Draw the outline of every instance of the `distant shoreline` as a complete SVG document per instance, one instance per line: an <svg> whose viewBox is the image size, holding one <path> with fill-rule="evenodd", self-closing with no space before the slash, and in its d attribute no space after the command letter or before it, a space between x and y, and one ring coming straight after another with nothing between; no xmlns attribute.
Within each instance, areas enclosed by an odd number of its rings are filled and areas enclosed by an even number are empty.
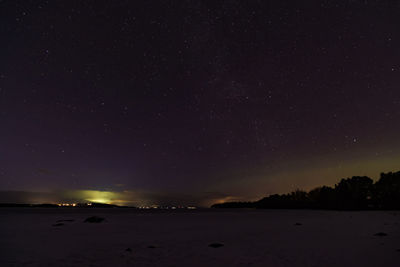
<svg viewBox="0 0 400 267"><path fill-rule="evenodd" d="M342 179L334 187L324 186L318 187L308 192L300 190L297 190L290 193L281 195L277 194L271 195L254 202L232 202L218 203L211 206L214 208L233 208L240 209L244 208L267 209L298 209L323 210L400 210L400 172L381 173L379 180L375 182L370 178L366 176L353 176L352 178Z"/></svg>
<svg viewBox="0 0 400 267"><path fill-rule="evenodd" d="M145 207L125 206L121 206L112 204L94 203L79 203L75 205L67 205L53 204L45 203L39 204L17 203L0 203L0 208L44 208L67 209L87 209L106 208L110 209L113 208L124 209L147 210L168 210L172 211L177 210L187 210L208 209L206 208L202 208L191 206L177 206L179 207L171 206L173 207L167 206L159 206Z"/></svg>

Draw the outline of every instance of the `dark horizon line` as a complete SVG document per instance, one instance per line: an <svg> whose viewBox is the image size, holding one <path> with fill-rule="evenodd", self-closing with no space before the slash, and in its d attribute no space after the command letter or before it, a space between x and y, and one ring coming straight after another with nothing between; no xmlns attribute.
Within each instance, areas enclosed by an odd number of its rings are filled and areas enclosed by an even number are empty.
<svg viewBox="0 0 400 267"><path fill-rule="evenodd" d="M58 208L63 209L86 208L90 209L95 208L125 208L143 210L155 210L159 209L166 210L180 210L185 209L189 210L196 209L204 209L204 207L190 206L169 206L165 205L149 206L143 207L129 206L112 204L100 203L90 202L92 203L77 203L74 205L68 204L70 205L63 205L51 203L10 203L4 202L6 203L0 203L0 208L10 208L8 207L17 208Z"/></svg>
<svg viewBox="0 0 400 267"><path fill-rule="evenodd" d="M2 202L4 203L0 203L0 207L44 207L65 208L76 208L85 207L89 208L104 207L124 207L135 208L137 207L129 206L121 206L113 204L97 203L76 203L76 205L63 205L51 203L20 203L6 202Z"/></svg>
<svg viewBox="0 0 400 267"><path fill-rule="evenodd" d="M299 189L286 194L272 194L256 201L238 202L226 202L213 204L211 208L248 208L271 209L314 209L337 210L400 210L400 171L385 173L381 171L380 179L374 182L369 176L354 176L350 178L342 178L334 187L326 186L319 186L307 192Z"/></svg>

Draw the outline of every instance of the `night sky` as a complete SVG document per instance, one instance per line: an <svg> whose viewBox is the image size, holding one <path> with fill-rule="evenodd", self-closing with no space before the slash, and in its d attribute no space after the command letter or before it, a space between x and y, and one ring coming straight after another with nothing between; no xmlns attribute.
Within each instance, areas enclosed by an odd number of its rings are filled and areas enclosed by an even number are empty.
<svg viewBox="0 0 400 267"><path fill-rule="evenodd" d="M343 178L355 175L367 175L376 179L380 172L400 170L400 4L396 1L116 1L10 1L0 1L0 176L1 202L14 200L11 195L20 197L20 201L98 200L106 203L207 205L215 201L234 200L254 200L273 193L286 193L298 188L307 190L320 185L333 185Z"/></svg>

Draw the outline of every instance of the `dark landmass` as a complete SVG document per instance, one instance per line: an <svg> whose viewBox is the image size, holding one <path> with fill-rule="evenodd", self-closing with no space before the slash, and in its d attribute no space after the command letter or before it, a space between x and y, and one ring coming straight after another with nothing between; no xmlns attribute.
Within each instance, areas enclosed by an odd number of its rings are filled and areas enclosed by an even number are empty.
<svg viewBox="0 0 400 267"><path fill-rule="evenodd" d="M28 204L10 203L0 203L0 207L32 207L36 207L53 208L58 208L59 206L55 204Z"/></svg>
<svg viewBox="0 0 400 267"><path fill-rule="evenodd" d="M355 176L351 178L343 179L333 187L326 186L318 187L308 192L300 190L297 190L288 194L274 194L254 202L229 202L211 205L214 208L248 208L271 209L323 209L346 210L396 210L400 209L400 172L381 173L379 180L374 183L372 179L366 176Z"/></svg>
<svg viewBox="0 0 400 267"><path fill-rule="evenodd" d="M28 207L31 208L135 208L137 207L120 206L111 204L97 203L89 203L91 204L83 203L79 203L75 205L77 206L61 206L57 204L29 204L9 203L0 203L0 208L3 207L24 208Z"/></svg>

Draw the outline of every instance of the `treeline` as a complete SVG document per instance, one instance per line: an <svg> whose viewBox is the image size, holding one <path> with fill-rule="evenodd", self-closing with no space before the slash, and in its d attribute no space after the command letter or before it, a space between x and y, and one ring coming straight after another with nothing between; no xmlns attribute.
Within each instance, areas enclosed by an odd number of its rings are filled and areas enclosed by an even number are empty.
<svg viewBox="0 0 400 267"><path fill-rule="evenodd" d="M400 209L400 172L381 173L379 180L375 184L371 178L364 176L355 176L351 178L343 179L333 187L325 186L316 188L308 192L300 190L297 190L288 194L274 194L254 202L229 202L211 205L214 208L249 208L272 209L324 209L347 210L363 210L372 209L376 210L385 209Z"/></svg>

